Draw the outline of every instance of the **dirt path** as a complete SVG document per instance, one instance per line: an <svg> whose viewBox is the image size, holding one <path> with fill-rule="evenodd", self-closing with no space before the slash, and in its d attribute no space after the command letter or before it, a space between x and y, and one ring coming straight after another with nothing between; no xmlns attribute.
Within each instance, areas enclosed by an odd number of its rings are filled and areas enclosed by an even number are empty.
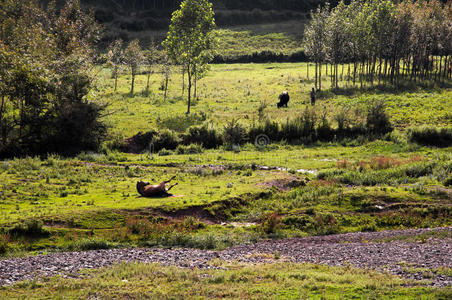
<svg viewBox="0 0 452 300"><path fill-rule="evenodd" d="M452 276L425 272L414 272L408 268L452 268L452 228L448 228L424 229L397 231L387 231L372 233L355 233L336 235L265 241L251 245L236 246L222 251L204 251L192 249L120 249L58 253L38 256L0 260L0 286L11 284L18 281L31 279L44 276L53 276L59 274L63 276L74 276L80 270L86 268L99 268L121 262L151 262L183 267L214 268L208 263L213 259L217 258L227 261L237 261L251 264L274 262L272 258L277 251L281 257L280 260L284 260L302 263L306 262L324 264L333 266L350 264L356 267L374 269L381 271L388 271L406 278L419 280L428 279L433 286L452 286ZM431 237L422 242L414 242L404 241L404 237L417 235L424 234ZM447 236L440 239L434 237L440 234ZM389 242L380 242L385 239L397 239Z"/></svg>

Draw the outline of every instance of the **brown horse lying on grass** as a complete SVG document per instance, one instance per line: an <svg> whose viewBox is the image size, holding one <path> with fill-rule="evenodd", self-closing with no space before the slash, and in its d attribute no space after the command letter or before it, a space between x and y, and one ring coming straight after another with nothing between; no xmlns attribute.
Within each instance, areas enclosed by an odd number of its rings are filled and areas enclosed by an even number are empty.
<svg viewBox="0 0 452 300"><path fill-rule="evenodd" d="M137 182L137 183L136 187L139 194L144 197L168 197L173 195L169 193L168 192L175 186L179 184L177 183L176 183L172 185L168 188L166 188L166 184L172 181L175 177L176 176L172 177L172 178L157 185L150 185L150 183L141 181Z"/></svg>

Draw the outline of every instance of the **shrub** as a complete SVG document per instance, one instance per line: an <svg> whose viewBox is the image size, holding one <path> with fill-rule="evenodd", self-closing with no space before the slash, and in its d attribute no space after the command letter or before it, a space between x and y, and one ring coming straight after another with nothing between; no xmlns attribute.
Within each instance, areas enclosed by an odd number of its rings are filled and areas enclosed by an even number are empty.
<svg viewBox="0 0 452 300"><path fill-rule="evenodd" d="M264 134L272 141L280 141L282 137L280 133L280 127L277 121L271 121L267 119L266 121L257 125L253 125L249 130L248 137L249 135L250 141L255 141L256 137L262 134Z"/></svg>
<svg viewBox="0 0 452 300"><path fill-rule="evenodd" d="M276 233L277 229L281 228L281 219L275 211L274 213L268 214L263 216L261 225L261 229L267 234L271 234Z"/></svg>
<svg viewBox="0 0 452 300"><path fill-rule="evenodd" d="M187 146L181 145L179 145L176 149L176 154L180 155L185 154L198 154L203 153L204 149L203 150L202 146L195 144L191 144Z"/></svg>
<svg viewBox="0 0 452 300"><path fill-rule="evenodd" d="M167 156L175 154L173 152L173 151L165 149L164 147L163 149L161 149L158 153L159 156Z"/></svg>
<svg viewBox="0 0 452 300"><path fill-rule="evenodd" d="M182 136L184 144L188 145L189 144L198 144L202 146L207 149L217 148L217 147L222 145L223 143L222 137L220 133L218 133L216 129L208 124L205 124L201 126L193 126L189 127L186 133Z"/></svg>
<svg viewBox="0 0 452 300"><path fill-rule="evenodd" d="M223 137L226 144L231 145L238 145L242 144L246 141L247 133L246 135L246 130L244 126L238 122L238 119L233 119L230 121L228 121L224 127L224 132Z"/></svg>
<svg viewBox="0 0 452 300"><path fill-rule="evenodd" d="M448 187L452 186L452 175L450 175L444 182L444 186L450 186Z"/></svg>
<svg viewBox="0 0 452 300"><path fill-rule="evenodd" d="M413 128L408 129L408 141L412 143L416 143L421 145L443 147L447 147L452 145L452 128L442 128L438 129L433 127L423 126L425 127Z"/></svg>
<svg viewBox="0 0 452 300"><path fill-rule="evenodd" d="M113 248L115 246L110 243L104 240L90 239L85 239L87 240L83 240L76 244L76 248L79 250L84 251L94 250L109 249Z"/></svg>
<svg viewBox="0 0 452 300"><path fill-rule="evenodd" d="M158 151L164 148L166 149L173 150L181 143L181 138L173 131L169 130L165 129L167 130L163 130L156 135L154 135L151 141L152 149L153 147L154 151Z"/></svg>
<svg viewBox="0 0 452 300"><path fill-rule="evenodd" d="M144 133L140 132L131 138L127 139L126 142L125 150L128 152L135 153L140 153L146 150L150 150L149 146L154 137L158 134L157 131L153 130Z"/></svg>
<svg viewBox="0 0 452 300"><path fill-rule="evenodd" d="M43 224L42 221L35 219L31 219L26 221L26 222L21 224L17 224L16 226L9 230L9 232L12 236L41 237L45 237L50 235L49 231L43 228Z"/></svg>
<svg viewBox="0 0 452 300"><path fill-rule="evenodd" d="M384 102L380 101L375 101L369 105L367 113L366 126L367 129L370 134L378 136L384 135L390 132L392 132L393 128L389 120L389 118L385 111L385 106Z"/></svg>
<svg viewBox="0 0 452 300"><path fill-rule="evenodd" d="M9 236L4 234L0 234L0 255L2 255L7 253L9 248L8 246Z"/></svg>

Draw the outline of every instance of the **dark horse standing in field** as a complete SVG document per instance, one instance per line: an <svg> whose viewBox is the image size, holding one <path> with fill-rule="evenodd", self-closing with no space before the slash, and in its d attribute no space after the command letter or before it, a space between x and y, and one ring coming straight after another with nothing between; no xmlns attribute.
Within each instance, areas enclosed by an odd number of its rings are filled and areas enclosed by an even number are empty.
<svg viewBox="0 0 452 300"><path fill-rule="evenodd" d="M166 188L166 184L172 181L175 177L175 176L168 180L169 181L164 181L157 185L150 185L150 183L141 181L137 182L137 183L136 187L139 194L144 197L168 197L173 195L169 193L168 192L175 186L179 184L177 183L176 183L172 185L168 188Z"/></svg>
<svg viewBox="0 0 452 300"><path fill-rule="evenodd" d="M280 102L276 104L278 108L284 107L282 106L288 107L288 103L290 99L289 93L286 91L285 91L279 95L279 98Z"/></svg>

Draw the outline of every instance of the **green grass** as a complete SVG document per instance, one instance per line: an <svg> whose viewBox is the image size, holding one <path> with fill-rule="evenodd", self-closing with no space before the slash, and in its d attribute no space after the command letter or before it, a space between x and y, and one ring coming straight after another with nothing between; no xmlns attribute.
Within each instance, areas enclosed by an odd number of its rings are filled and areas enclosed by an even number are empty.
<svg viewBox="0 0 452 300"><path fill-rule="evenodd" d="M85 247L79 240L106 246L180 246L221 249L238 243L255 241L267 237L288 237L356 231L370 231L399 228L451 226L450 202L452 191L443 185L450 172L450 148L438 149L415 147L410 150L403 145L392 142L377 141L354 147L346 147L334 144L313 147L274 145L261 152L251 145L245 145L239 153L222 150L210 150L200 154L160 156L149 154L138 155L117 153L97 154L83 154L73 159L64 159L54 156L44 160L37 158L16 159L2 162L0 166L0 179L2 183L0 223L3 227L0 242L7 253L26 250L53 249L62 250L81 249ZM139 197L135 189L135 182L142 179L156 183L174 176L179 184L172 192L182 197L152 199ZM15 236L8 229L29 220L42 220L49 234L45 236ZM275 186L289 184L296 175L307 184L289 191L280 191ZM212 220L253 224L246 228L212 225ZM276 212L275 226L268 230L266 217ZM203 226L184 226L192 216ZM285 168L280 170L259 170L258 165ZM223 166L224 170L217 167L202 167L202 165ZM296 173L301 169L310 173ZM205 216L197 219L198 212Z"/></svg>
<svg viewBox="0 0 452 300"><path fill-rule="evenodd" d="M234 57L246 55L250 55L264 51L269 51L278 54L290 55L298 51L302 51L300 35L303 33L303 23L296 22L292 22L284 23L285 26L278 26L278 32L270 32L273 30L267 26L263 25L255 26L243 26L235 28L217 30L217 54L226 57ZM299 30L298 34L294 35L288 34L285 29L292 26L292 30Z"/></svg>
<svg viewBox="0 0 452 300"><path fill-rule="evenodd" d="M129 137L141 131L147 131L152 128L162 128L177 121L177 129L182 132L189 126L202 123L204 118L220 128L231 118L239 118L241 122L250 124L258 122L258 109L261 102L269 104L264 114L272 120L285 121L299 116L305 109L306 104L310 102L309 93L313 85L314 66L310 63L309 76L311 80L307 80L307 63L275 63L271 64L250 64L212 65L206 77L198 82L198 100L193 102L192 112L197 113L199 118L186 118L186 97L182 97L181 88L182 84L180 72L174 72L169 87L169 97L165 103L163 99L163 93L160 89L162 78L158 67L153 71L157 72L151 76L151 95L143 96L141 92L146 87L146 79L144 75L137 76L135 97L130 97L130 76L125 74L119 78L119 89L117 93L113 92L113 81L108 70L104 70L97 75L102 88L95 94L102 101L110 103L108 110L110 114L105 119L114 133ZM395 93L387 89L367 86L363 92L356 90L345 90L350 96L325 92L317 102L316 111L319 116L325 112L331 124L336 127L335 115L343 110L352 122L358 122L356 115L365 110L365 105L374 100L385 100L387 107L387 111L393 124L400 129L415 125L428 124L439 126L451 126L452 90L447 88L424 88L417 86L409 86ZM277 109L278 95L285 90L289 91L291 97L289 108ZM329 78L324 76L323 87L328 89L330 85ZM346 87L346 82L340 82L341 87Z"/></svg>
<svg viewBox="0 0 452 300"><path fill-rule="evenodd" d="M174 267L163 267L153 264L122 264L98 270L83 271L79 279L65 279L58 277L37 281L18 283L11 287L5 287L0 290L0 298L18 298L34 299L59 297L67 299L96 298L122 299L126 298L193 299L235 299L239 298L256 299L273 299L277 298L292 299L411 299L446 299L452 295L450 288L437 289L415 286L410 287L410 283L399 279L395 276L347 267L332 267L304 264L282 263L255 266L241 265L225 265L228 269L220 270L181 269ZM215 265L223 265L222 261L215 261Z"/></svg>

